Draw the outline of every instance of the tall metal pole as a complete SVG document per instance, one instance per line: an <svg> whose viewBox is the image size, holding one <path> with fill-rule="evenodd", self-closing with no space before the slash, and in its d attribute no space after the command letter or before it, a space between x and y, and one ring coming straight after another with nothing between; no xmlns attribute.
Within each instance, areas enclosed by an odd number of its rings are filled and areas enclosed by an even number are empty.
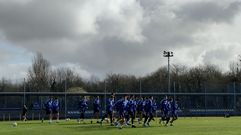
<svg viewBox="0 0 241 135"><path fill-rule="evenodd" d="M65 78L65 100L64 98L65 102L65 120L67 116L67 97L66 93L67 89L67 81L66 83L67 80Z"/></svg>
<svg viewBox="0 0 241 135"><path fill-rule="evenodd" d="M170 78L170 57L168 57L168 93L170 93L171 92L170 87L170 81L171 83Z"/></svg>
<svg viewBox="0 0 241 135"><path fill-rule="evenodd" d="M170 94L171 93L171 89L170 84L171 83L170 76L170 57L173 57L173 52L169 51L164 51L163 54L163 56L168 58L168 93Z"/></svg>

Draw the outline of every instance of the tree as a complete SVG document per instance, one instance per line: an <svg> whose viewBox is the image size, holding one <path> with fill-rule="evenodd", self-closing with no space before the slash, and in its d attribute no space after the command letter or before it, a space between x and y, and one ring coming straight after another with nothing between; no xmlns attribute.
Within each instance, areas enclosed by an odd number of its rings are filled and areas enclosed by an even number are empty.
<svg viewBox="0 0 241 135"><path fill-rule="evenodd" d="M186 66L180 65L173 65L172 68L172 75L171 77L172 79L175 83L175 92L181 92L182 90L183 83L182 83L184 79L185 81L185 75L187 75L188 69Z"/></svg>
<svg viewBox="0 0 241 135"><path fill-rule="evenodd" d="M29 68L28 73L28 82L30 86L33 91L38 91L49 90L49 85L50 79L49 75L50 69L50 63L45 59L41 53L37 53L36 56L35 55L32 62L32 66Z"/></svg>
<svg viewBox="0 0 241 135"><path fill-rule="evenodd" d="M50 81L51 91L56 92L56 91L61 92L65 91L65 86L68 90L68 88L75 87L83 87L84 83L81 77L72 70L69 68L65 67L61 67L56 69L51 70L50 75L51 80Z"/></svg>

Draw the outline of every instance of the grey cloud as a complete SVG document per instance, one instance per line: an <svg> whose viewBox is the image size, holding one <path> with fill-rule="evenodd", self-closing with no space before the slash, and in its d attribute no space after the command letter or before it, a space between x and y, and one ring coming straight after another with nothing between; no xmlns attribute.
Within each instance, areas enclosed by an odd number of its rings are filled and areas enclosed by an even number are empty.
<svg viewBox="0 0 241 135"><path fill-rule="evenodd" d="M162 1L164 0L136 0L140 2L140 5L145 9L143 10L150 11L155 11L159 9L160 7L165 5L166 4Z"/></svg>
<svg viewBox="0 0 241 135"><path fill-rule="evenodd" d="M232 45L225 47L226 46L222 46L222 47L209 50L207 50L205 54L201 57L203 57L203 62L206 63L212 63L221 64L219 63L223 64L228 63L236 59L233 58L238 56L235 55L239 54L239 51L241 47L236 45ZM226 66L228 66L227 64Z"/></svg>
<svg viewBox="0 0 241 135"><path fill-rule="evenodd" d="M229 50L223 49L217 49L215 50L207 51L203 57L204 60L202 60L206 63L210 63L214 62L215 63L214 61L220 60L224 61L228 61L228 60L232 55L233 54L229 53Z"/></svg>
<svg viewBox="0 0 241 135"><path fill-rule="evenodd" d="M184 5L178 10L175 11L175 12L177 16L178 17L182 19L187 19L187 21L195 21L203 23L208 22L228 22L226 23L232 22L233 19L240 11L241 2L240 1L236 1L228 3L225 6L217 3L218 2L202 2L198 1L200 2L191 2Z"/></svg>
<svg viewBox="0 0 241 135"><path fill-rule="evenodd" d="M8 40L18 42L32 40L52 39L56 38L62 38L74 36L74 26L73 22L74 16L73 17L74 10L71 9L74 7L71 2L69 3L62 1L50 0L52 1L44 0L39 1L31 1L25 4L14 3L10 3L4 2L0 4L0 29L2 29Z"/></svg>

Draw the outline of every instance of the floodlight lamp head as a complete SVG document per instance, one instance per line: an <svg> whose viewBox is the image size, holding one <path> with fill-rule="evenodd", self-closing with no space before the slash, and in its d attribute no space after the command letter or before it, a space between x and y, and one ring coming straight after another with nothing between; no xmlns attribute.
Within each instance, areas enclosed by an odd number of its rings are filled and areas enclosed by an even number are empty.
<svg viewBox="0 0 241 135"><path fill-rule="evenodd" d="M170 56L173 57L173 52L171 52Z"/></svg>
<svg viewBox="0 0 241 135"><path fill-rule="evenodd" d="M167 56L167 52L165 51L163 51L163 56L166 57Z"/></svg>

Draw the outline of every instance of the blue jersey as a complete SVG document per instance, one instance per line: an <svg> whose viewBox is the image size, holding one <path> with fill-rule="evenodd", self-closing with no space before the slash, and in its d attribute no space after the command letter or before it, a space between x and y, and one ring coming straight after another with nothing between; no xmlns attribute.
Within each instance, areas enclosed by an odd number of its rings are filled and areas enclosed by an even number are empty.
<svg viewBox="0 0 241 135"><path fill-rule="evenodd" d="M96 98L93 103L94 110L100 110L101 106L100 105L100 100L97 98Z"/></svg>
<svg viewBox="0 0 241 135"><path fill-rule="evenodd" d="M119 112L125 112L127 109L128 100L122 99L118 100L115 104L115 107L118 113Z"/></svg>
<svg viewBox="0 0 241 135"><path fill-rule="evenodd" d="M157 108L157 104L154 100L152 106L152 111L155 113L158 107Z"/></svg>
<svg viewBox="0 0 241 135"><path fill-rule="evenodd" d="M152 109L153 103L152 105L152 100L148 99L144 101L144 109L146 113L152 113L153 110Z"/></svg>
<svg viewBox="0 0 241 135"><path fill-rule="evenodd" d="M88 108L87 100L83 99L79 101L79 109L82 111L86 111Z"/></svg>
<svg viewBox="0 0 241 135"><path fill-rule="evenodd" d="M119 101L118 99L114 105L114 107L115 107L117 112L119 112L122 108L122 106L124 99L119 99Z"/></svg>
<svg viewBox="0 0 241 135"><path fill-rule="evenodd" d="M143 100L142 99L138 99L140 100L137 100L136 105L137 103L137 111L141 112L141 110L142 112L144 108L143 104Z"/></svg>
<svg viewBox="0 0 241 135"><path fill-rule="evenodd" d="M178 105L176 101L173 101L169 104L171 104L171 111L172 113L176 113L176 112L178 109Z"/></svg>
<svg viewBox="0 0 241 135"><path fill-rule="evenodd" d="M136 110L136 101L134 100L129 100L128 105L127 103L128 109L128 111L131 112L135 112Z"/></svg>
<svg viewBox="0 0 241 135"><path fill-rule="evenodd" d="M53 101L51 99L46 102L48 103L45 103L45 109L49 111L51 111L53 107L52 105Z"/></svg>
<svg viewBox="0 0 241 135"><path fill-rule="evenodd" d="M162 101L161 99L160 105L161 111L165 111L167 102L167 99L163 99Z"/></svg>
<svg viewBox="0 0 241 135"><path fill-rule="evenodd" d="M54 100L52 103L52 106L53 110L59 110L59 105L60 107L59 102L58 100Z"/></svg>
<svg viewBox="0 0 241 135"><path fill-rule="evenodd" d="M166 111L171 112L172 107L171 106L171 102L167 101L166 105L166 109L164 110L168 110Z"/></svg>
<svg viewBox="0 0 241 135"><path fill-rule="evenodd" d="M109 98L107 101L106 111L112 112L113 110L114 103L114 99Z"/></svg>
<svg viewBox="0 0 241 135"><path fill-rule="evenodd" d="M129 101L128 100L124 100L123 103L123 110L126 111L128 110L128 105Z"/></svg>

